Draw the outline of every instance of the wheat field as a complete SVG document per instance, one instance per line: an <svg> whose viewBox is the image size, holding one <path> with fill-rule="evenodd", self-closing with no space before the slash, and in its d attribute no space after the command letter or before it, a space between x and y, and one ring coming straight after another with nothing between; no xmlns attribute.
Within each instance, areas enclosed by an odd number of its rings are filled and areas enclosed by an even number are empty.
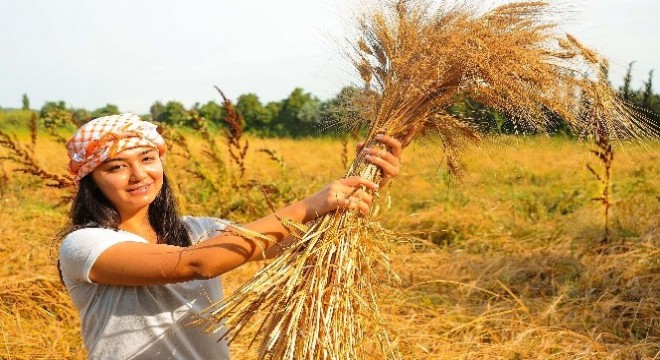
<svg viewBox="0 0 660 360"><path fill-rule="evenodd" d="M591 152L595 145L559 138L537 137L492 137L463 151L466 177L458 181L447 174L443 152L431 140L412 145L403 153L403 172L381 196L379 218L384 227L400 234L390 256L398 278L384 278L380 294L386 325L406 359L660 359L660 155L660 142L650 142L647 149L624 143L616 147L612 173L611 241L603 245L604 221L602 204L591 200L602 192L601 185L585 167L589 163L597 172L601 165ZM58 245L52 240L66 220L67 205L59 205L66 190L45 187L41 179L12 171L14 165L3 161L0 168L0 359L84 359L77 314L59 281L55 265ZM342 143L328 138L299 140L250 138L243 178L223 150L218 155L224 163L214 163L201 153L206 143L191 133L186 133L193 158L174 147L166 160L167 170L175 182L184 214L217 216L240 222L264 215L270 210L255 180L269 189L269 199L277 206L307 195L328 181L343 176ZM66 165L64 146L41 133L34 153L43 168L62 174ZM252 263L223 276L226 297L264 265ZM258 349L248 347L254 329L231 345L233 359L253 359ZM216 176L215 190L186 169L195 162ZM364 348L373 349L373 358L380 358L375 344L367 343ZM27 132L18 137L28 142Z"/></svg>

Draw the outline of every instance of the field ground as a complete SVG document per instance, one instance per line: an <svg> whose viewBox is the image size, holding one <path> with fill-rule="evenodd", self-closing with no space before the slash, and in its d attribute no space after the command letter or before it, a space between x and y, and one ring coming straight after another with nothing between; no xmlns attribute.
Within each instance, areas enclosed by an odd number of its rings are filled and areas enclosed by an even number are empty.
<svg viewBox="0 0 660 360"><path fill-rule="evenodd" d="M616 148L612 180L611 243L601 246L604 221L602 205L590 199L599 195L602 187L586 169L588 163L600 172L601 164L589 151L593 146L560 138L490 138L464 150L465 178L458 182L447 175L442 151L431 142L414 145L403 154L403 173L381 197L379 217L384 226L401 234L401 241L394 245L391 259L398 278L380 291L386 321L405 359L660 359L660 143L650 143L651 150L625 144ZM0 359L84 359L77 315L59 281L55 266L57 245L52 239L66 220L66 206L57 205L66 191L45 187L40 179L11 171L13 165L6 162L0 164ZM341 142L329 139L285 140L251 138L242 185L255 178L270 189L272 199L278 206L307 194L343 173ZM219 216L241 222L255 218L268 212L262 193L249 185L234 190L229 181L239 173L231 162L214 163L200 154L206 143L188 134L192 158L172 151L167 159L168 172L174 177L185 214ZM62 146L43 133L37 142L36 155L43 167L60 173L66 168L66 154ZM226 295L247 279L264 264L254 262L223 276ZM246 336L230 346L235 359L252 359L256 350L247 348L250 339ZM189 175L197 168L208 172L206 182ZM273 161L261 148L273 149L281 161ZM218 141L223 159L227 158L222 140Z"/></svg>

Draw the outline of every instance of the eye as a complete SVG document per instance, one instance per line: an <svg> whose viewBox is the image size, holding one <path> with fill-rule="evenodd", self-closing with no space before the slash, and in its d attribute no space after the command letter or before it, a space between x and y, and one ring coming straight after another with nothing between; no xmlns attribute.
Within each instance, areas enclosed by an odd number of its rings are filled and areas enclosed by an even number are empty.
<svg viewBox="0 0 660 360"><path fill-rule="evenodd" d="M155 160L155 156L147 156L143 158L143 162L144 162L148 163L151 162Z"/></svg>
<svg viewBox="0 0 660 360"><path fill-rule="evenodd" d="M109 168L108 169L109 172L113 172L117 171L123 167L123 165L114 165Z"/></svg>

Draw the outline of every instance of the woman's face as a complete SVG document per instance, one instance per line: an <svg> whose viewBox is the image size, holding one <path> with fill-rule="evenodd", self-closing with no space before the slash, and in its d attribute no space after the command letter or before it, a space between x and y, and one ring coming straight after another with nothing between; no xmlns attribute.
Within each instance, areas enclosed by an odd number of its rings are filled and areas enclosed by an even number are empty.
<svg viewBox="0 0 660 360"><path fill-rule="evenodd" d="M157 149L150 147L139 147L122 151L98 166L92 173L93 180L103 194L121 214L128 213L133 213L149 206L161 190L163 183L163 167Z"/></svg>

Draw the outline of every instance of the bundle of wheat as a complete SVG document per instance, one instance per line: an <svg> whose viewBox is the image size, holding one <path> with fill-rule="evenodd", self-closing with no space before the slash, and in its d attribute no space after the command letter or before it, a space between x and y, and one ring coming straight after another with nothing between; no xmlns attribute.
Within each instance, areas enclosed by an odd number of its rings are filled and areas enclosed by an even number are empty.
<svg viewBox="0 0 660 360"><path fill-rule="evenodd" d="M475 3L463 2L459 5L434 7L430 1L402 0L365 13L359 20L360 38L354 43L351 58L366 85L358 106L359 117L368 125L367 146L377 146L373 138L380 132L404 139L404 146L416 135L432 132L438 134L452 170L458 171L454 157L462 142L479 139L479 127L468 119L452 115L447 109L460 98L471 98L500 113L514 123L520 131L544 132L561 117L577 133L600 133L615 138L638 138L657 133L644 116L628 109L606 83L606 62L569 35L559 36L555 25L548 18L555 10L542 2L524 2L508 4L480 14ZM264 334L260 358L293 359L347 359L364 358L369 350L364 346L366 333L374 330L380 341L382 354L377 357L398 358L395 342L388 336L379 313L374 287L376 275L372 269L376 262L387 264L386 247L388 234L371 219L352 211L338 211L321 218L307 227L285 221L300 241L223 302L211 306L196 322L205 325L210 333L229 330L224 336L235 338L257 312L268 312L257 333ZM349 167L346 176L358 175L377 182L382 179L379 170L359 155ZM588 104L589 111L580 111Z"/></svg>

